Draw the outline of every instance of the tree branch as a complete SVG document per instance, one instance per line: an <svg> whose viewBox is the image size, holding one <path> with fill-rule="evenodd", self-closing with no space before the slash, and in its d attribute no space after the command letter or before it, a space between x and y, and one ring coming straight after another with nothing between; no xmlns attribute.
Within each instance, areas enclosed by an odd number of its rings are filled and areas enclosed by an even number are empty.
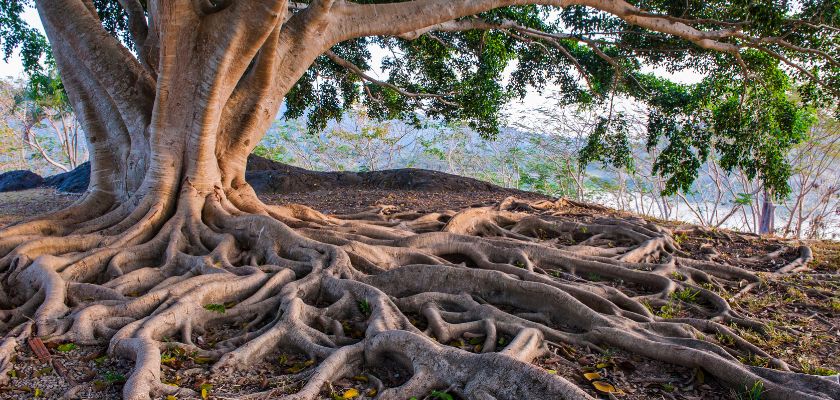
<svg viewBox="0 0 840 400"><path fill-rule="evenodd" d="M96 17L90 13L88 7L78 0L55 2L42 0L37 3L40 16L51 43L61 43L73 55L67 54L90 71L96 82L113 99L125 121L147 121L151 113L155 92L155 82L148 72L129 51L104 29Z"/></svg>
<svg viewBox="0 0 840 400"><path fill-rule="evenodd" d="M690 41L702 48L730 53L738 52L738 46L719 41L734 36L738 31L737 27L704 32L682 22L672 20L656 14L646 14L638 8L622 0L605 1L601 0L467 0L454 2L449 0L415 0L411 1L382 4L359 4L346 2L334 7L338 12L337 19L342 22L336 25L345 30L337 33L340 42L355 37L384 35L389 36L397 36L468 16L474 15L497 8L518 5L543 5L561 7L576 5L588 6L614 15L632 24L648 29L677 36Z"/></svg>

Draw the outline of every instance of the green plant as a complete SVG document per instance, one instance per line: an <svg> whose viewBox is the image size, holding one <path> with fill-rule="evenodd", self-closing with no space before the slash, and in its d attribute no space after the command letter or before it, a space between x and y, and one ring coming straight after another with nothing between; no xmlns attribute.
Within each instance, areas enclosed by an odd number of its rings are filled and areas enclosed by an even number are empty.
<svg viewBox="0 0 840 400"><path fill-rule="evenodd" d="M696 301L700 293L700 290L688 287L676 291L671 294L671 298L674 300L692 303Z"/></svg>
<svg viewBox="0 0 840 400"><path fill-rule="evenodd" d="M833 311L838 312L840 312L840 299L836 298L832 298L830 301L830 307Z"/></svg>
<svg viewBox="0 0 840 400"><path fill-rule="evenodd" d="M429 394L429 398L443 400L454 400L454 397L448 393L444 391L440 391L434 390Z"/></svg>
<svg viewBox="0 0 840 400"><path fill-rule="evenodd" d="M108 371L103 374L104 381L110 384L118 383L126 382L126 378L123 374L111 371Z"/></svg>
<svg viewBox="0 0 840 400"><path fill-rule="evenodd" d="M730 345L730 346L735 344L735 338L730 335L718 332L715 336L718 342L724 345Z"/></svg>
<svg viewBox="0 0 840 400"><path fill-rule="evenodd" d="M814 365L806 361L801 361L800 363L802 371L807 374L814 375L825 376L829 376L838 375L838 371Z"/></svg>
<svg viewBox="0 0 840 400"><path fill-rule="evenodd" d="M762 381L755 381L752 386L749 387L745 386L743 391L739 393L736 393L736 399L741 400L760 400L764 391L764 385Z"/></svg>
<svg viewBox="0 0 840 400"><path fill-rule="evenodd" d="M370 316L372 309L370 304L367 299L362 299L364 300L358 301L358 307L360 312L366 316Z"/></svg>
<svg viewBox="0 0 840 400"><path fill-rule="evenodd" d="M665 319L669 319L674 318L678 316L682 310L681 306L678 303L670 302L669 303L661 307L656 314L660 317Z"/></svg>
<svg viewBox="0 0 840 400"><path fill-rule="evenodd" d="M210 311L216 312L217 313L224 314L226 310L226 308L224 304L206 304L208 305L204 305L204 308Z"/></svg>
<svg viewBox="0 0 840 400"><path fill-rule="evenodd" d="M747 356L742 356L738 357L739 361L745 364L753 366L766 368L769 367L769 359L765 357L760 356L750 352Z"/></svg>

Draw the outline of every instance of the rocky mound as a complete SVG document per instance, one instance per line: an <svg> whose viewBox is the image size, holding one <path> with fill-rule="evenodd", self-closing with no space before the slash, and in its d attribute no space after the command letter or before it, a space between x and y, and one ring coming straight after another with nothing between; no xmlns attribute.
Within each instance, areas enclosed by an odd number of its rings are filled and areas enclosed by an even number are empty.
<svg viewBox="0 0 840 400"><path fill-rule="evenodd" d="M0 174L0 192L23 190L33 188L41 185L44 183L44 179L39 175L27 170L16 170Z"/></svg>
<svg viewBox="0 0 840 400"><path fill-rule="evenodd" d="M63 192L76 193L80 193L85 191L89 185L90 167L90 162L86 162L71 171L51 176L44 179L44 186L51 187Z"/></svg>
<svg viewBox="0 0 840 400"><path fill-rule="evenodd" d="M489 183L473 179L431 170L409 168L366 172L323 172L313 171L273 161L259 156L251 155L248 160L246 179L258 193L293 193L312 189L355 188L371 188L401 190L448 191L497 191L503 189ZM13 171L0 175L0 192L30 189L37 187L51 187L63 192L77 193L84 192L89 184L90 163L83 163L74 170L44 178L29 171Z"/></svg>

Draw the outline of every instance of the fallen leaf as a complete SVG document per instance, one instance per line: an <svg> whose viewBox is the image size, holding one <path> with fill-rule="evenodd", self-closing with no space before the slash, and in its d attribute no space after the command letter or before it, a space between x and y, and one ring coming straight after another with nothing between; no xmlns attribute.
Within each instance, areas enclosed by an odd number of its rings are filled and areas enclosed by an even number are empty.
<svg viewBox="0 0 840 400"><path fill-rule="evenodd" d="M193 360L196 364L207 364L213 361L212 360L212 359L208 357L194 357Z"/></svg>
<svg viewBox="0 0 840 400"><path fill-rule="evenodd" d="M624 394L624 392L615 388L612 384L604 381L596 381L591 382L594 388L598 391L602 393Z"/></svg>
<svg viewBox="0 0 840 400"><path fill-rule="evenodd" d="M350 388L352 389L348 389L342 394L342 399L351 399L355 398L359 396L359 391L354 388Z"/></svg>
<svg viewBox="0 0 840 400"><path fill-rule="evenodd" d="M586 372L588 373L584 373L583 375L586 379L590 381L598 379L602 378L601 377L601 375L597 372Z"/></svg>
<svg viewBox="0 0 840 400"><path fill-rule="evenodd" d="M62 352L69 352L78 348L78 346L71 342L69 343L65 343L60 345L56 347L56 350Z"/></svg>
<svg viewBox="0 0 840 400"><path fill-rule="evenodd" d="M207 400L209 397L210 390L212 389L212 385L208 384L203 384L200 386L201 390L201 397L203 400Z"/></svg>

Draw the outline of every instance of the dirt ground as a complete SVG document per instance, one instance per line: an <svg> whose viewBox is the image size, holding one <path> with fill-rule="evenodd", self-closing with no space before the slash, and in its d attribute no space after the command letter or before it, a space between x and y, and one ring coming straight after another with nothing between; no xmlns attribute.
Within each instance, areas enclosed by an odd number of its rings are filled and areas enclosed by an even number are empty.
<svg viewBox="0 0 840 400"><path fill-rule="evenodd" d="M733 308L751 317L766 321L771 328L765 335L732 326L746 339L786 362L797 371L830 376L840 369L840 242L821 241L808 243L814 251L813 270L780 279L769 279L748 295L735 299L730 298L739 288L720 294L729 299ZM751 399L747 389L739 393L721 386L701 370L678 367L608 348L602 352L562 345L552 346L554 355L537 360L541 367L578 383L594 396L599 395L588 383L583 373L596 373L625 393L619 398L634 399ZM69 391L81 399L117 399L131 365L130 361L109 359L105 347L47 342L50 352L68 371L70 382L58 374L53 365L39 361L29 348L23 349L16 362L10 385L0 388L1 399L60 398ZM478 191L474 192L339 188L278 195L264 195L263 200L271 204L288 203L305 204L325 213L338 214L353 213L378 205L393 205L399 210L438 211L493 204L511 195L536 200L540 195L503 190ZM274 393L292 392L303 382L297 381L313 363L299 355L279 352L256 366L247 374L232 376L209 376L209 363L173 347L162 354L163 380L167 383L204 390L208 398L230 399L274 387ZM777 264L796 257L796 243L718 231L704 231L664 221L673 231L683 251L693 255L702 253L710 247L735 264L739 258L766 254L785 247L778 260L757 269L767 271L779 268ZM79 196L59 193L48 188L0 194L0 227L71 204ZM363 397L374 395L363 372L359 376L337 382L323 391L324 398L341 398L354 389ZM565 215L581 219L593 218L596 213L620 213L571 206ZM237 327L226 327L205 333L197 342L212 343ZM464 338L448 344L476 352L475 339ZM442 391L430 393L427 398L447 400L454 397ZM768 361L755 356L741 362L762 366ZM682 316L686 310L658 310ZM633 289L616 282L615 286L632 293Z"/></svg>

